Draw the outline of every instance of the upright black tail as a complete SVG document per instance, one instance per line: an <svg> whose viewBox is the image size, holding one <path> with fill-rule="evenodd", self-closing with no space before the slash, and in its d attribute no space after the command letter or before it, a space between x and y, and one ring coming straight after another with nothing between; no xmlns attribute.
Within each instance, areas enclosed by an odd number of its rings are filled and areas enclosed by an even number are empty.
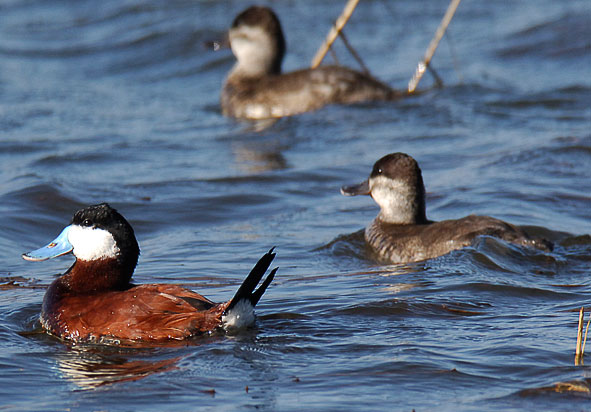
<svg viewBox="0 0 591 412"><path fill-rule="evenodd" d="M254 308L273 279L278 268L274 268L266 278L258 289L254 290L269 267L275 256L274 247L262 257L260 259L243 282L226 309L226 312L233 308L240 300L246 300L250 302Z"/></svg>

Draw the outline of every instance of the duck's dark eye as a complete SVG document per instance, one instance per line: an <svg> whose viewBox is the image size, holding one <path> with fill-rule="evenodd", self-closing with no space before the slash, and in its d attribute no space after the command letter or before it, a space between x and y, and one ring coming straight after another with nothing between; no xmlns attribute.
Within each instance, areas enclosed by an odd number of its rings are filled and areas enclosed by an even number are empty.
<svg viewBox="0 0 591 412"><path fill-rule="evenodd" d="M377 172L378 174L382 174L383 170L380 168L378 168Z"/></svg>
<svg viewBox="0 0 591 412"><path fill-rule="evenodd" d="M89 219L85 219L82 223L81 225L84 227L89 227L93 225L92 221Z"/></svg>

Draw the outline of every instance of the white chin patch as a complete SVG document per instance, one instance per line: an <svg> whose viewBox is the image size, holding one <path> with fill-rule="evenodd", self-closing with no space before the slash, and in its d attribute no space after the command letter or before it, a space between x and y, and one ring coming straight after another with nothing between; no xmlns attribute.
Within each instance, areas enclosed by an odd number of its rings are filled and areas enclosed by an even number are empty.
<svg viewBox="0 0 591 412"><path fill-rule="evenodd" d="M68 240L73 247L73 253L79 260L90 261L106 258L113 258L117 256L120 251L116 244L115 240L109 232L103 229L73 225L68 233Z"/></svg>
<svg viewBox="0 0 591 412"><path fill-rule="evenodd" d="M244 26L237 29L233 29L230 35L230 42L232 51L235 55L241 66L247 73L252 71L256 73L265 68L271 61L274 56L275 48L268 33L260 27Z"/></svg>
<svg viewBox="0 0 591 412"><path fill-rule="evenodd" d="M233 331L245 328L254 324L255 320L254 308L248 300L244 299L236 304L227 314L222 317L222 322L223 326L226 331Z"/></svg>

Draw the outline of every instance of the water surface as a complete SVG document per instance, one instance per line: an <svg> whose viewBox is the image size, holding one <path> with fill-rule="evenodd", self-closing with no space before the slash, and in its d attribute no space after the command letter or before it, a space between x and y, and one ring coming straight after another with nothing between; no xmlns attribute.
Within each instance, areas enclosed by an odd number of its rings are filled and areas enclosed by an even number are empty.
<svg viewBox="0 0 591 412"><path fill-rule="evenodd" d="M446 87L401 102L332 107L275 123L263 129L221 116L218 100L220 85L233 60L229 51L211 52L203 44L221 36L245 3L229 1L69 1L12 0L0 4L0 407L9 410L327 410L556 410L589 408L589 368L573 364L578 309L591 301L591 131L591 11L587 1L524 0L508 7L504 1L463 1L433 62ZM230 297L261 254L277 245L278 276L258 306L257 328L236 335L201 337L180 346L145 348L68 346L40 332L37 318L46 286L72 263L70 256L38 264L22 261L20 253L42 246L60 232L78 208L106 200L115 206L134 226L142 252L134 281L180 283L220 302ZM437 220L477 213L495 216L530 229L557 242L553 253L542 253L483 237L472 247L418 264L385 266L373 261L365 249L361 230L378 212L370 198L342 198L338 187L365 179L377 159L393 150L409 153L421 163L428 194L428 216ZM447 1L362 2L347 28L347 36L376 76L394 86L404 88L446 8ZM288 43L286 70L307 66L343 4L339 2L271 2L282 20ZM557 392L559 382L571 382L582 391ZM343 64L356 65L339 44L336 52ZM421 87L432 84L427 74Z"/></svg>

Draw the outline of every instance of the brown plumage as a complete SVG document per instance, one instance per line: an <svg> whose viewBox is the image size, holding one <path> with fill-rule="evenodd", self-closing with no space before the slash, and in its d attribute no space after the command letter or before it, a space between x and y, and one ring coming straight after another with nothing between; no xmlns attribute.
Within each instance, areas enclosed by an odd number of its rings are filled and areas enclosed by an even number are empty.
<svg viewBox="0 0 591 412"><path fill-rule="evenodd" d="M115 341L147 341L178 340L215 329L221 325L223 315L230 302L215 303L199 294L175 285L165 285L151 284L135 286L123 291L108 291L89 294L76 294L57 290L59 284L53 283L47 293L47 297L44 302L41 323L50 333L66 340L111 343Z"/></svg>
<svg viewBox="0 0 591 412"><path fill-rule="evenodd" d="M69 225L59 237L45 247L23 255L24 259L36 261L56 257L72 251L76 257L76 261L70 269L51 284L44 297L40 320L43 327L50 333L63 339L79 342L94 342L115 344L134 342L162 342L170 340L179 340L223 327L242 326L254 319L253 309L273 279L277 268L273 269L257 290L260 282L275 256L272 249L260 259L245 279L233 298L225 302L216 303L195 292L176 285L164 284L132 285L130 281L138 259L139 249L133 230L125 218L107 204L100 204L83 209L77 212Z"/></svg>
<svg viewBox="0 0 591 412"><path fill-rule="evenodd" d="M230 44L238 61L227 77L222 88L221 99L222 110L225 115L240 118L260 119L284 117L318 109L328 104L336 103L347 104L368 101L391 100L403 96L402 92L393 89L368 75L340 66L322 66L315 69L305 69L283 74L281 72L281 65L285 51L285 43L280 23L273 11L265 7L250 7L237 16L229 32Z"/></svg>
<svg viewBox="0 0 591 412"><path fill-rule="evenodd" d="M552 243L544 239L532 238L519 227L492 217L472 215L459 219L435 222L427 219L425 209L425 191L421 171L415 159L405 153L394 153L385 156L375 163L369 179L358 185L342 187L341 192L346 195L370 195L380 206L380 213L365 229L365 239L380 259L392 263L401 263L414 262L437 257L472 244L477 236L493 236L518 245L537 248L546 251L552 250Z"/></svg>

